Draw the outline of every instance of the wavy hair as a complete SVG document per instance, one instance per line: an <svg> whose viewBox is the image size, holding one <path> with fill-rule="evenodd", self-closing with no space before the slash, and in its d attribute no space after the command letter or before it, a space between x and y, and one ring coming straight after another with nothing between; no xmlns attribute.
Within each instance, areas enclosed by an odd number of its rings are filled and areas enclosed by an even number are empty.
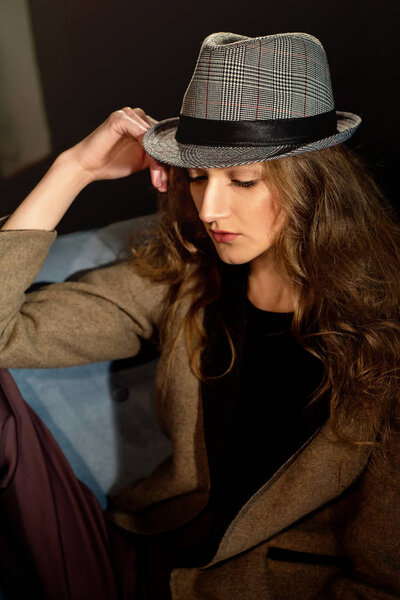
<svg viewBox="0 0 400 600"><path fill-rule="evenodd" d="M286 218L273 246L275 257L296 288L292 333L303 347L321 360L324 366L324 379L312 398L313 403L325 393L330 394L330 419L335 430L342 438L346 423L357 423L361 428L361 439L373 444L378 433L382 447L390 437L394 411L399 399L400 323L399 318L400 278L400 229L395 212L377 185L363 160L345 145L341 144L325 149L295 156L262 162L265 179L276 187ZM162 338L167 335L183 297L190 296L190 306L181 328L186 340L193 372L202 380L207 379L200 371L200 358L208 339L199 312L219 297L222 286L217 267L218 256L193 204L185 169L169 167L169 191L159 197L158 222L156 232L148 241L137 248L132 247L138 272L156 282L168 282L170 291L166 308ZM232 353L231 369L235 359L235 348L225 327Z"/></svg>

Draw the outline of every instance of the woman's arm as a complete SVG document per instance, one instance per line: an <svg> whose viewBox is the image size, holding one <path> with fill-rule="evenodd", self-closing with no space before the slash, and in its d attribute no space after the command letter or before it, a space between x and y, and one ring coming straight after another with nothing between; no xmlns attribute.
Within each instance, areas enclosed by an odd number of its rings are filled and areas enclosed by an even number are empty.
<svg viewBox="0 0 400 600"><path fill-rule="evenodd" d="M79 167L69 150L61 154L55 161L36 186L8 219L0 229L0 231L22 229L38 229L50 231L55 229L61 219L78 194L92 181L90 174Z"/></svg>
<svg viewBox="0 0 400 600"><path fill-rule="evenodd" d="M11 231L0 235L0 275L2 282L0 289L0 367L11 368L44 368L70 366L134 356L140 351L142 339L158 341L158 331L163 308L166 289L165 285L153 284L136 273L133 263L127 261L93 270L81 276L79 280L51 284L28 294L23 293L35 276L51 242L49 238L54 233L43 231Z"/></svg>
<svg viewBox="0 0 400 600"><path fill-rule="evenodd" d="M166 170L145 152L142 146L142 139L145 132L156 122L141 109L126 108L114 112L94 131L80 142L60 155L37 185L8 219L0 230L31 229L53 230L81 190L90 183L97 180L121 178L143 169L150 168L153 185L163 191L162 181L166 182Z"/></svg>
<svg viewBox="0 0 400 600"><path fill-rule="evenodd" d="M155 338L165 290L136 275L133 265L128 262L92 271L77 281L53 284L31 293L25 293L36 277L56 236L55 227L78 193L87 183L98 179L122 177L150 166L150 160L142 148L141 137L146 129L136 109L124 109L113 114L98 128L81 142L61 155L34 189L2 226L0 232L0 366L8 368L17 367L52 367L73 365L132 356L140 350L140 338ZM156 172L159 168L155 161L151 167L153 183L157 183Z"/></svg>

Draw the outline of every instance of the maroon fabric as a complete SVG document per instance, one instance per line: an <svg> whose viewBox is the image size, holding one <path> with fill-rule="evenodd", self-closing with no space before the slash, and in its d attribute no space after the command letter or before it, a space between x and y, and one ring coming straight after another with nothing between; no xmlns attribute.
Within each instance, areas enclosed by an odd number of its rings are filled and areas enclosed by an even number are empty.
<svg viewBox="0 0 400 600"><path fill-rule="evenodd" d="M0 369L0 587L7 599L39 597L43 600L129 600L136 599L136 566L140 538L106 521L96 498L86 485L78 480L53 436L41 420L23 399L11 376L6 369Z"/></svg>
<svg viewBox="0 0 400 600"><path fill-rule="evenodd" d="M207 508L189 523L165 534L142 536L126 531L107 520L95 496L87 486L76 478L65 456L48 428L22 397L13 379L6 369L0 369L0 587L7 600L36 597L48 600L171 600L169 585L170 573L174 567L205 564L211 559L228 522Z"/></svg>

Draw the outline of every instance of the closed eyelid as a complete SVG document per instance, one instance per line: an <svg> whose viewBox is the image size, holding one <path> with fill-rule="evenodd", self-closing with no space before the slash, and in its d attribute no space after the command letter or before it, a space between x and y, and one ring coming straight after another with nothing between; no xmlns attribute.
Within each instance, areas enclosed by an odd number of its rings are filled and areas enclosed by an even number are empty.
<svg viewBox="0 0 400 600"><path fill-rule="evenodd" d="M239 180L235 178L240 177L249 180L262 179L262 173L258 170L246 170L240 171L236 170L226 171L226 176L228 179ZM192 178L203 177L208 177L209 173L205 172L205 171L187 168L185 168L184 171L186 175Z"/></svg>
<svg viewBox="0 0 400 600"><path fill-rule="evenodd" d="M248 180L242 180L232 179L230 180L232 184L232 185L242 188L246 188L248 189L255 186L258 182L260 180L256 179ZM208 179L205 175L193 177L187 174L188 182L191 183L195 184L196 182L200 182L205 179Z"/></svg>
<svg viewBox="0 0 400 600"><path fill-rule="evenodd" d="M229 177L230 181L236 182L240 182L247 181L245 182L252 181L257 181L261 178L257 177L252 177L254 178L246 179L242 179L230 178ZM187 177L192 180L206 179L208 178L207 175L192 175L192 176L188 173L187 172Z"/></svg>

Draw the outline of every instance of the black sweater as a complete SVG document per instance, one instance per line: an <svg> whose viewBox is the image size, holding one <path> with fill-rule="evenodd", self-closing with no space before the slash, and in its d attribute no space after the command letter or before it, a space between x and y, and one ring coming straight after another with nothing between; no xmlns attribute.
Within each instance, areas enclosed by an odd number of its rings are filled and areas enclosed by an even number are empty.
<svg viewBox="0 0 400 600"><path fill-rule="evenodd" d="M219 415L219 397L208 397L207 402L205 428L208 433L217 437L219 441L216 446L209 438L209 457L211 481L210 505L214 510L233 518L240 508L308 438L327 416L326 404L307 409L307 405L323 374L321 362L301 347L290 333L292 313L275 313L258 309L246 299L246 329L244 347L238 383L233 390L228 390L224 405L225 415ZM225 420L225 426L213 431L214 423L220 423Z"/></svg>

